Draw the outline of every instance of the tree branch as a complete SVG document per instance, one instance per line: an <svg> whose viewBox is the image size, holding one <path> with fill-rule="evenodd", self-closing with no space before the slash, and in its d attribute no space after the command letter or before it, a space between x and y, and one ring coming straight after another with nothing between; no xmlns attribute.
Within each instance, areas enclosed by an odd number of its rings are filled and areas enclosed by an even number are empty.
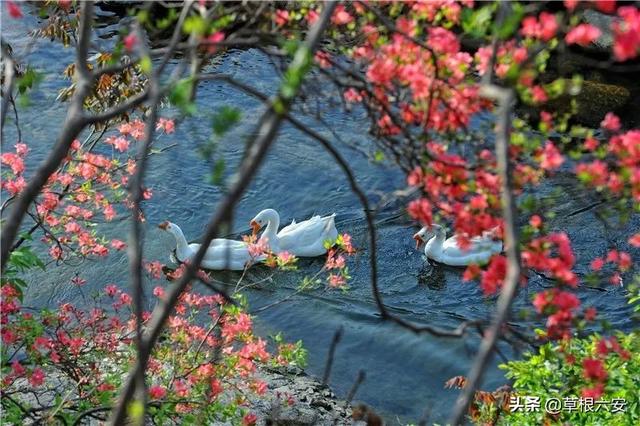
<svg viewBox="0 0 640 426"><path fill-rule="evenodd" d="M481 381L487 366L491 359L502 328L509 316L512 303L517 291L521 270L518 229L516 222L517 210L515 198L511 190L513 186L513 175L509 159L509 150L511 110L515 97L512 89L507 89L492 85L483 85L479 94L485 97L496 100L499 104L497 113L498 117L496 125L496 154L501 184L503 211L503 217L505 225L505 242L507 257L507 267L506 274L500 295L498 300L493 322L485 334L469 374L467 384L456 402L451 419L450 424L457 425L462 423L470 403Z"/></svg>
<svg viewBox="0 0 640 426"><path fill-rule="evenodd" d="M289 91L281 91L264 113L259 121L257 135L243 161L226 197L222 201L208 225L200 248L178 282L173 285L162 303L156 307L148 326L148 330L143 341L144 349L136 361L125 382L118 401L112 413L110 424L119 425L125 422L127 407L134 393L137 374L146 370L149 355L179 297L194 277L211 240L218 234L221 224L227 220L233 209L253 178L275 138L283 119L283 115L290 107L299 87L289 87ZM305 41L297 51L289 68L291 72L302 72L311 59L336 5L335 3L328 3L324 9L321 17L309 32Z"/></svg>

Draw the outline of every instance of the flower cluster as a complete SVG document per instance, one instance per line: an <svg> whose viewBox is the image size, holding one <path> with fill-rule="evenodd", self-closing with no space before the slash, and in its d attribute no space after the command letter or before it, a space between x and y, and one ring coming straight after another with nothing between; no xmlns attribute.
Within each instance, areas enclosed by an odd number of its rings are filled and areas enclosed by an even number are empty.
<svg viewBox="0 0 640 426"><path fill-rule="evenodd" d="M107 285L93 308L81 309L69 303L62 304L57 310L32 313L22 308L15 287L8 282L0 288L2 299L0 307L2 328L2 392L10 394L24 406L47 417L49 408L37 406L38 400L26 395L45 395L62 382L75 395L55 408L71 418L92 407L100 406L113 400L135 356L135 317L130 310L131 296L114 285ZM150 415L156 419L175 420L188 413L213 421L239 419L246 414L245 404L247 394L264 394L267 385L255 376L256 365L272 361L282 364L304 362L304 352L300 346L277 341L283 352L273 357L267 351L265 341L254 335L252 318L239 307L225 304L221 297L188 291L181 295L175 310L149 360L149 398L155 403L150 405ZM14 418L18 424L22 412L10 409L4 413L7 420ZM143 321L150 319L150 312L144 312Z"/></svg>

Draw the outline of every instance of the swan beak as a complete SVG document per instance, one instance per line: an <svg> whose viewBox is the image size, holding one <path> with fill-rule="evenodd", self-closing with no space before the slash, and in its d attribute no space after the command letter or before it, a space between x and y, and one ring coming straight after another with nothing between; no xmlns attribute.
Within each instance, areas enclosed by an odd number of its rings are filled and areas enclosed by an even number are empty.
<svg viewBox="0 0 640 426"><path fill-rule="evenodd" d="M417 234L416 233L413 237L413 238L416 242L416 249L419 249L421 245L423 242L422 238Z"/></svg>
<svg viewBox="0 0 640 426"><path fill-rule="evenodd" d="M252 233L255 235L261 228L261 226L254 220L253 219L250 223L250 225L252 229Z"/></svg>
<svg viewBox="0 0 640 426"><path fill-rule="evenodd" d="M169 226L169 222L167 221L165 221L161 223L158 226L158 228L165 230L167 230L168 226Z"/></svg>

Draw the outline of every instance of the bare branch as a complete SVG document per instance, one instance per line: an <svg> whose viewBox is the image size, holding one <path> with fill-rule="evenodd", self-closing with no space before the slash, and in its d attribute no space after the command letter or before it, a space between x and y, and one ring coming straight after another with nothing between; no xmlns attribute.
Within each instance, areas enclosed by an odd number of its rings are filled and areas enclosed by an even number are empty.
<svg viewBox="0 0 640 426"><path fill-rule="evenodd" d="M478 353L468 376L468 383L456 402L450 423L454 425L462 424L469 405L481 381L487 366L491 359L502 328L509 316L511 305L516 294L521 271L518 230L516 222L517 211L515 199L511 189L513 185L513 175L509 159L509 149L511 111L515 96L512 89L507 89L492 85L486 85L481 88L481 95L497 101L498 105L496 129L496 154L501 184L503 211L503 217L505 225L505 242L507 257L507 267L506 274L500 295L498 300L494 318L481 343Z"/></svg>
<svg viewBox="0 0 640 426"><path fill-rule="evenodd" d="M128 404L132 399L136 386L136 378L140 371L145 372L150 353L178 299L186 287L193 279L211 240L218 234L220 226L226 222L234 207L248 186L274 140L286 112L293 101L296 91L292 93L280 93L267 109L259 121L257 135L243 161L226 197L221 201L217 210L208 225L200 248L178 282L173 285L161 304L156 307L149 323L148 329L143 342L143 349L125 382L118 401L110 420L110 424L119 425L124 423ZM304 43L298 50L290 66L291 70L301 70L312 56L329 21L336 4L328 3L316 25L310 30Z"/></svg>
<svg viewBox="0 0 640 426"><path fill-rule="evenodd" d="M89 1L81 2L80 7L79 40L78 38L75 70L79 76L82 84L89 85L92 81L92 77L87 62L89 46L91 41L91 30L93 18L93 2Z"/></svg>
<svg viewBox="0 0 640 426"><path fill-rule="evenodd" d="M10 99L11 99L13 90L15 73L15 63L6 44L2 41L2 59L4 63L4 89L2 94L1 115L1 121L0 128L4 129L5 119Z"/></svg>
<svg viewBox="0 0 640 426"><path fill-rule="evenodd" d="M336 348L342 337L344 329L341 325L335 332L330 345L324 372L322 384L327 385L330 377Z"/></svg>

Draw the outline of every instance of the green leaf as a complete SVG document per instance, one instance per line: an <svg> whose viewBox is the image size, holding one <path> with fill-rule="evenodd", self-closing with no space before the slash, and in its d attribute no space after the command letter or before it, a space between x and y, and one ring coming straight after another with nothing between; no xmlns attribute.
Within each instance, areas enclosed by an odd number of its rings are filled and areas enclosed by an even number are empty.
<svg viewBox="0 0 640 426"><path fill-rule="evenodd" d="M181 80L177 82L169 96L170 102L177 107L183 112L187 114L194 114L196 110L195 104L191 101L191 97L193 85L193 80L189 78Z"/></svg>
<svg viewBox="0 0 640 426"><path fill-rule="evenodd" d="M212 118L212 128L215 135L219 137L223 136L227 132L241 120L242 114L240 110L236 108L228 106L223 106L216 112Z"/></svg>
<svg viewBox="0 0 640 426"><path fill-rule="evenodd" d="M140 68L145 75L150 76L152 71L152 62L149 56L145 56L140 59Z"/></svg>
<svg viewBox="0 0 640 426"><path fill-rule="evenodd" d="M185 19L183 26L183 32L187 34L193 34L202 36L206 33L207 29L207 24L205 20L200 16L196 15L192 15Z"/></svg>

